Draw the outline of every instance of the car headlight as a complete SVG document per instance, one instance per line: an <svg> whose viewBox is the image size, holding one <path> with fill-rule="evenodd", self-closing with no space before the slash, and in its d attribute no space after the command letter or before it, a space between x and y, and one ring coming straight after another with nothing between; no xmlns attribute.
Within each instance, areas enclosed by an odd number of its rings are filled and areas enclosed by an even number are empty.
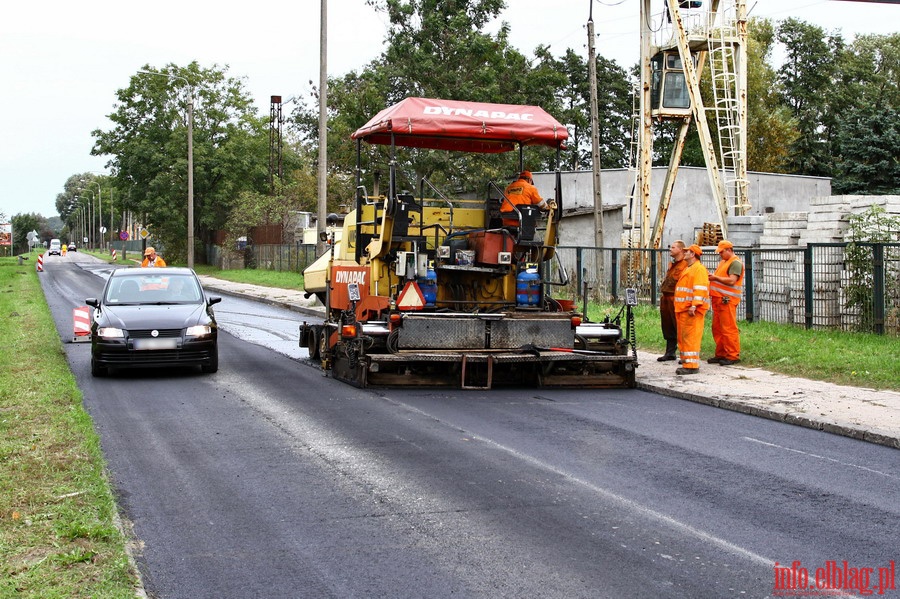
<svg viewBox="0 0 900 599"><path fill-rule="evenodd" d="M207 325L197 325L186 328L186 336L193 337L200 337L205 336L211 334L212 330L211 326Z"/></svg>
<svg viewBox="0 0 900 599"><path fill-rule="evenodd" d="M124 338L124 333L122 329L111 327L100 327L97 331L98 336L104 338Z"/></svg>

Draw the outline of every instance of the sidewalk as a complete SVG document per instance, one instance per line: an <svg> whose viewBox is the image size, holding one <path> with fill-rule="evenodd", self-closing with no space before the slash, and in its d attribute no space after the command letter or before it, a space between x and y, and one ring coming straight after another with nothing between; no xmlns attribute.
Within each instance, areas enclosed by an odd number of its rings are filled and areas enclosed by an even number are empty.
<svg viewBox="0 0 900 599"><path fill-rule="evenodd" d="M900 449L900 393L844 386L775 374L760 368L749 368L738 365L725 367L703 363L698 374L689 376L675 376L676 362L656 362L659 355L639 350L639 366L637 372L637 387L648 391L828 432ZM207 276L199 276L204 288L213 293L249 297L309 315L322 316L325 309L313 299L306 299L303 292L235 283Z"/></svg>

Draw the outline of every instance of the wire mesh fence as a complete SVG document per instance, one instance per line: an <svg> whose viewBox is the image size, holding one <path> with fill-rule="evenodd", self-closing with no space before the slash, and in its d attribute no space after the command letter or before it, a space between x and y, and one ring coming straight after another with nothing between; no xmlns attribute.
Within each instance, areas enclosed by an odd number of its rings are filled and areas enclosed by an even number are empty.
<svg viewBox="0 0 900 599"><path fill-rule="evenodd" d="M746 265L742 301L738 307L738 318L747 321L766 321L816 328L900 335L900 244L856 244L833 243L794 248L762 249L735 249L737 256ZM555 281L567 280L560 293L581 298L585 292L594 300L616 303L623 297L625 288L636 288L640 303L658 304L660 287L670 260L668 250L578 247L559 247L548 278ZM719 257L709 250L700 259L710 272L715 270Z"/></svg>

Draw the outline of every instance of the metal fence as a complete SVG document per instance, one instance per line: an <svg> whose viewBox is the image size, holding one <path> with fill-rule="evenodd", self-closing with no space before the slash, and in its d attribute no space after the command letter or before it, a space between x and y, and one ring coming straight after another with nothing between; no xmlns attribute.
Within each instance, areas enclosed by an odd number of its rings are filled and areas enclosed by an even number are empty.
<svg viewBox="0 0 900 599"><path fill-rule="evenodd" d="M804 248L758 249L735 249L745 266L744 297L738 308L738 318L748 321L767 321L816 328L900 335L900 244L829 244L810 244ZM586 284L593 299L614 303L619 301L627 287L638 289L639 302L657 305L660 287L669 263L669 250L578 247L561 247L556 250L560 261L554 261L550 276L556 281L564 277L559 268L565 269L569 282L564 292L580 298ZM718 255L708 250L700 260L712 273L718 262Z"/></svg>
<svg viewBox="0 0 900 599"><path fill-rule="evenodd" d="M257 244L249 245L235 252L224 253L221 246L209 244L206 248L206 263L218 265L223 268L244 268L281 271L287 271L300 273L316 260L316 244Z"/></svg>

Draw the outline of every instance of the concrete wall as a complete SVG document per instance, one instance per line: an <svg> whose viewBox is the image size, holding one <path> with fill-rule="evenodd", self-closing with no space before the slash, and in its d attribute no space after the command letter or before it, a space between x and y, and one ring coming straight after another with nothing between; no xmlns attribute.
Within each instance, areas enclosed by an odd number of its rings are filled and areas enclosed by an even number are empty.
<svg viewBox="0 0 900 599"><path fill-rule="evenodd" d="M714 202L705 167L679 167L672 198L664 227L661 247L665 247L675 239L693 240L704 223L719 223L720 219ZM831 182L829 178L759 173L749 173L749 199L752 207L748 216L760 216L772 212L795 212L808 210L811 198L831 196ZM590 171L562 172L564 208L560 242L564 245L593 246L593 208L592 175ZM624 223L630 217L628 204L634 181L634 172L627 169L608 169L601 172L601 190L604 210L618 206ZM656 217L659 200L666 173L666 167L655 167L651 177L651 228ZM554 197L554 172L544 173L534 173L534 182L543 197ZM608 232L604 223L604 246L609 247L622 247L622 230ZM639 226L640 213L633 215Z"/></svg>

